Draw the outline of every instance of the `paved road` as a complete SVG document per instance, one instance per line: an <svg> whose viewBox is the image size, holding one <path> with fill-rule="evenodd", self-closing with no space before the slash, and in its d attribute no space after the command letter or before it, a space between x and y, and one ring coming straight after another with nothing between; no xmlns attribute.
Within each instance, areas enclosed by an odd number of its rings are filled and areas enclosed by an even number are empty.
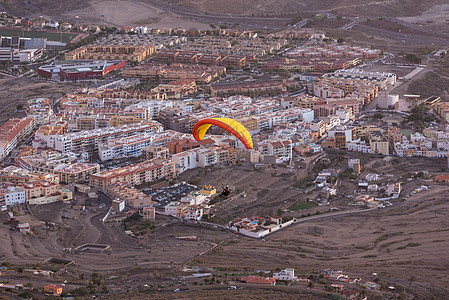
<svg viewBox="0 0 449 300"><path fill-rule="evenodd" d="M280 17L273 17L249 16L233 14L222 14L200 11L193 8L173 4L158 0L147 0L151 5L160 9L177 14L183 18L204 23L219 24L239 24L240 26L257 28L272 29L287 28L287 23L291 22L292 18ZM133 1L141 3L140 1Z"/></svg>
<svg viewBox="0 0 449 300"><path fill-rule="evenodd" d="M349 215L353 215L368 212L375 210L377 210L377 208L368 208L370 209L356 210L342 211L334 213L316 215L304 218L299 219L295 222L291 224L291 225L279 230L273 232L269 234L264 237L266 239L267 236L270 236L275 234L285 229L289 229L300 224L301 224L313 221L331 218L335 217Z"/></svg>
<svg viewBox="0 0 449 300"><path fill-rule="evenodd" d="M354 20L351 22L343 25L338 28L340 30L348 30L352 29L353 26L359 23L359 20Z"/></svg>
<svg viewBox="0 0 449 300"><path fill-rule="evenodd" d="M305 19L301 21L300 21L297 23L293 25L293 27L300 28L306 25L310 19Z"/></svg>
<svg viewBox="0 0 449 300"><path fill-rule="evenodd" d="M414 34L410 34L399 32L395 32L388 30L369 26L359 23L353 25L361 30L361 31L374 34L380 34L385 37L396 40L397 41L401 41L405 44L435 45L447 46L449 42L448 38L444 36L430 36Z"/></svg>

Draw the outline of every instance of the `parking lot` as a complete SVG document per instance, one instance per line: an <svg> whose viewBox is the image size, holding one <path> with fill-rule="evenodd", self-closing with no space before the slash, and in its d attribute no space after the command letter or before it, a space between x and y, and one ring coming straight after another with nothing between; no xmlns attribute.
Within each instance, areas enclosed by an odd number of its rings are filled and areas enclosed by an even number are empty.
<svg viewBox="0 0 449 300"><path fill-rule="evenodd" d="M156 206L155 204L156 209L162 209L166 206L173 201L180 201L182 197L187 196L190 192L200 190L197 186L185 183L176 184L171 186L160 188L145 188L141 191L147 195L152 197L152 200L157 202Z"/></svg>

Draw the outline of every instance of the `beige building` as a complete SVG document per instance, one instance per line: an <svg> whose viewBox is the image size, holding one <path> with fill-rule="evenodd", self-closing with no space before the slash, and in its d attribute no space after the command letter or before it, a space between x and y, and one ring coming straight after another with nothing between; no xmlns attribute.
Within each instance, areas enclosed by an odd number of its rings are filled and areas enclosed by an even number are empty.
<svg viewBox="0 0 449 300"><path fill-rule="evenodd" d="M156 158L162 158L164 159L168 157L169 155L169 150L167 147L161 146L157 146L151 145L142 149L142 155L146 160L150 160Z"/></svg>
<svg viewBox="0 0 449 300"><path fill-rule="evenodd" d="M121 201L125 201L126 206L135 208L139 208L154 205L155 203L151 198L139 190L135 188L129 184L124 182L116 182L116 183L109 185L105 188L105 192L112 198L118 198L115 200Z"/></svg>
<svg viewBox="0 0 449 300"><path fill-rule="evenodd" d="M382 154L385 155L389 155L389 143L388 141L383 134L379 131L374 131L369 134L369 137L370 145L372 153Z"/></svg>
<svg viewBox="0 0 449 300"><path fill-rule="evenodd" d="M58 185L53 183L47 182L35 181L37 182L31 182L21 186L25 191L26 193L26 198L27 200L35 198L46 197L48 197L53 196L57 194L59 195L58 190Z"/></svg>
<svg viewBox="0 0 449 300"><path fill-rule="evenodd" d="M155 219L155 207L144 207L143 210L143 219L146 220L154 221Z"/></svg>
<svg viewBox="0 0 449 300"><path fill-rule="evenodd" d="M100 171L100 166L97 164L73 163L75 164L70 164L58 166L54 169L55 174L59 175L59 181L66 184L79 183L89 182L89 175L97 173Z"/></svg>
<svg viewBox="0 0 449 300"><path fill-rule="evenodd" d="M124 182L133 185L139 185L144 183L151 182L174 175L175 171L175 163L168 159L153 159L145 162L111 170L90 175L90 186L104 190L112 184L119 182Z"/></svg>
<svg viewBox="0 0 449 300"><path fill-rule="evenodd" d="M83 46L65 54L65 60L125 60L130 61L139 62L145 59L149 56L154 54L155 50L155 46L151 45L91 45L89 46Z"/></svg>

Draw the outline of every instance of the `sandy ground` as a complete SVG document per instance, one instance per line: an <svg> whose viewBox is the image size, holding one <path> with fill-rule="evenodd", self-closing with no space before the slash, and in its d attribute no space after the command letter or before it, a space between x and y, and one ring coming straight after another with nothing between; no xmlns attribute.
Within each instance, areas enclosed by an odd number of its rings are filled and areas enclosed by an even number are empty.
<svg viewBox="0 0 449 300"><path fill-rule="evenodd" d="M448 21L449 8L449 4L445 4L441 5L437 5L425 11L421 15L410 17L404 17L398 18L410 23L421 24L425 27L430 29L434 29L439 31L443 31L447 30L449 26Z"/></svg>
<svg viewBox="0 0 449 300"><path fill-rule="evenodd" d="M0 124L11 118L16 117L25 117L25 112L16 111L16 105L21 104L25 107L26 101L34 98L47 97L53 101L60 97L65 93L69 93L78 87L68 83L63 83L33 79L25 77L17 78L4 77L0 79L0 98L2 102L2 106L0 108Z"/></svg>
<svg viewBox="0 0 449 300"><path fill-rule="evenodd" d="M143 26L164 28L162 27L177 28L175 27L189 28L194 27L200 29L205 29L210 28L208 24L203 24L180 18L174 14L166 12L153 6L152 5L131 0L127 1L93 1L88 7L72 11L63 15L66 18L74 18L74 16L79 16L79 22L94 22L101 25L103 22L107 25L122 26ZM104 14L104 18L100 16Z"/></svg>
<svg viewBox="0 0 449 300"><path fill-rule="evenodd" d="M17 217L21 221L32 221L34 235L24 235L15 231L9 231L9 225L0 224L0 236L4 236L6 243L0 243L1 260L7 261L13 264L30 264L41 263L46 259L53 256L59 257L64 256L75 261L76 265L76 272L90 273L94 272L103 273L126 271L138 265L145 267L172 265L181 266L201 252L206 251L223 240L235 237L231 233L219 230L210 229L200 225L190 224L184 225L168 217L159 217L157 230L142 239L137 239L126 235L119 223L102 223L101 219L106 213L107 209L99 209L95 207L89 207L83 212L79 212L77 216L71 215L72 219L60 219L62 209L69 210L69 204L54 203L31 208L38 219L57 223L56 230L46 230L42 223L29 215ZM63 248L74 248L85 243L95 243L111 245L112 251L108 253L83 253L67 254L63 253ZM187 241L178 239L178 237L193 235L199 237L199 241Z"/></svg>
<svg viewBox="0 0 449 300"><path fill-rule="evenodd" d="M266 241L251 239L218 229L191 223L182 223L167 217L157 216L156 230L142 239L133 238L125 234L120 223L100 221L108 209L90 205L84 212L71 210L69 204L57 203L32 207L36 219L29 215L20 216L19 220L31 222L35 235L25 236L3 224L5 213L1 214L0 235L5 242L0 244L0 261L7 261L14 265L25 265L40 264L49 257L64 257L76 261L65 276L72 282L79 281L79 274L99 273L108 276L130 276L120 285L132 288L148 282L157 282L187 264L206 268L217 267L228 273L294 267L299 275L327 268L342 269L354 277L359 277L366 281L374 280L371 272L376 272L382 283L410 290L421 299L426 297L426 292L440 292L449 285L447 274L449 263L446 253L449 242L446 238L449 230L447 195L449 188L448 184L424 183L420 179L404 183L404 194L408 194L419 184L433 185L431 190L413 195L406 201L399 201L392 207L354 215L340 216L297 224L266 237ZM273 215L287 203L310 196L287 188L295 181L283 175L286 167L269 168L265 170L247 172L244 165L239 167L208 170L200 169L183 179L196 179L201 184L222 182L247 191L248 196L224 204L220 209L226 216L253 215ZM438 173L445 160L400 159L393 164L387 164L378 156L364 156L362 163L368 172L386 173L398 176L418 170L427 170L432 173ZM87 253L65 254L62 250L67 247L75 247L84 243L98 243L111 245L112 251L105 253ZM39 219L57 223L56 230L46 231ZM196 235L200 240L191 241L181 240L177 237ZM340 187L340 191L352 192L354 188L348 183ZM309 170L302 167L298 178L305 177ZM71 219L62 219L60 213L66 209ZM257 196L263 187L269 191L264 197ZM200 292L204 295L221 294L217 291ZM217 244L222 245L208 253ZM155 297L165 298L158 293Z"/></svg>
<svg viewBox="0 0 449 300"><path fill-rule="evenodd" d="M427 193L413 198L405 203L392 208L359 215L340 217L293 226L269 236L266 241L256 241L241 237L205 257L200 261L201 265L228 267L229 269L254 268L268 269L294 267L298 272L311 271L327 268L341 269L365 280L372 280L371 272L377 272L382 280L387 280L391 285L413 287L419 293L431 288L436 289L449 286L449 281L446 276L449 266L449 261L445 253L449 243L446 237L449 231L448 214L445 193L449 192L449 185L439 185Z"/></svg>

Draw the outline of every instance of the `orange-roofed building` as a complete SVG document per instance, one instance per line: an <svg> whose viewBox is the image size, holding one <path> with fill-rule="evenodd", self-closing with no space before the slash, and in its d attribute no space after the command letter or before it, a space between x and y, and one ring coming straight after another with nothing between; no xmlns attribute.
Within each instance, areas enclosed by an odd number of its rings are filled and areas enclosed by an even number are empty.
<svg viewBox="0 0 449 300"><path fill-rule="evenodd" d="M35 122L34 118L24 118L20 119L10 119L4 124L0 128L0 158L6 157L17 145L24 138L31 134L35 126Z"/></svg>
<svg viewBox="0 0 449 300"><path fill-rule="evenodd" d="M49 284L44 287L44 291L47 293L52 294L58 296L60 296L62 293L62 287L53 284Z"/></svg>
<svg viewBox="0 0 449 300"><path fill-rule="evenodd" d="M276 279L271 277L252 276L249 276L241 278L241 281L247 283L258 284L275 285L276 283Z"/></svg>
<svg viewBox="0 0 449 300"><path fill-rule="evenodd" d="M449 174L445 174L443 175L439 175L435 177L435 180L438 182L449 182Z"/></svg>

